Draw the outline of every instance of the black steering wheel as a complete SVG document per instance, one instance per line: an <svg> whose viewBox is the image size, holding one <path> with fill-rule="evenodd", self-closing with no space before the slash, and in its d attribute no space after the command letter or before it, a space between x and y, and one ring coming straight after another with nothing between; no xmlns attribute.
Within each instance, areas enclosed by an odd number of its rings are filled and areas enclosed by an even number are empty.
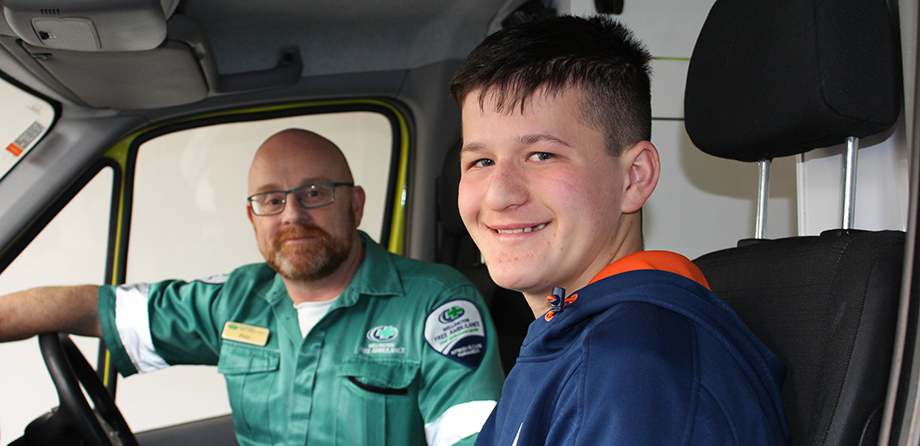
<svg viewBox="0 0 920 446"><path fill-rule="evenodd" d="M138 446L138 443L111 396L93 369L67 334L61 333L40 334L39 339L41 351L50 375L59 395L60 405L49 413L35 420L26 427L22 440L28 445L49 445L80 444L88 446ZM81 385L94 404L95 410L90 406L81 389Z"/></svg>

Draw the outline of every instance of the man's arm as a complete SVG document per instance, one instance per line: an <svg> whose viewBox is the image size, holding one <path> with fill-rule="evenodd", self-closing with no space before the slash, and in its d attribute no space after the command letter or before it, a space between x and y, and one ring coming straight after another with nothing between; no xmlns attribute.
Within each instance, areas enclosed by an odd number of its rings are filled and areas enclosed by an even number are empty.
<svg viewBox="0 0 920 446"><path fill-rule="evenodd" d="M420 408L426 422L425 427L428 444L434 446L446 445L459 446L473 445L482 426L493 410L500 395L504 375L498 352L497 336L490 315L478 291L472 284L445 289L443 295L450 298L441 298L442 303L429 313L425 320L425 336L430 348L424 348L422 367L425 385L419 392ZM446 348L437 341L444 333L453 333L456 348ZM440 317L447 312L448 318Z"/></svg>
<svg viewBox="0 0 920 446"><path fill-rule="evenodd" d="M98 286L85 285L79 286L33 288L0 297L0 343L25 339L41 333L56 332L64 332L77 335L102 337L98 311Z"/></svg>

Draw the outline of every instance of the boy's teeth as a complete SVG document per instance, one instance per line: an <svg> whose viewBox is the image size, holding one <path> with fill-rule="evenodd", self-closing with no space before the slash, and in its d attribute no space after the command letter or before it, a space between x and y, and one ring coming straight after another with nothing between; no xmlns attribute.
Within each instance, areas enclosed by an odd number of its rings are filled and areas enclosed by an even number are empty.
<svg viewBox="0 0 920 446"><path fill-rule="evenodd" d="M544 228L547 224L542 224L537 226L518 229L508 230L496 230L500 234L505 234L526 233L536 231Z"/></svg>

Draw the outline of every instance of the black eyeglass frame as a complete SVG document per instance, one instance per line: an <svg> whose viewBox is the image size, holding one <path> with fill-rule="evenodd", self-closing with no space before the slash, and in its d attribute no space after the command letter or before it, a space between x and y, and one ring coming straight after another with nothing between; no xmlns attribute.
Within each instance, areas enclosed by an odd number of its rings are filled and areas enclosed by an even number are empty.
<svg viewBox="0 0 920 446"><path fill-rule="evenodd" d="M326 206L332 204L335 200L335 193L336 187L343 186L354 187L354 182L318 182L305 185L291 190L283 191L267 191L258 193L247 197L247 202L252 213L257 216L267 216L276 215L282 213L286 206L288 194L294 194L295 200L302 207L306 209L312 209ZM308 206L304 205L297 197L297 192L307 188L312 188L318 185L328 185L332 186L332 199L328 202L320 205ZM283 193L284 197L281 201L281 207L277 212L269 213L258 213L253 205L254 198L265 195L276 193Z"/></svg>

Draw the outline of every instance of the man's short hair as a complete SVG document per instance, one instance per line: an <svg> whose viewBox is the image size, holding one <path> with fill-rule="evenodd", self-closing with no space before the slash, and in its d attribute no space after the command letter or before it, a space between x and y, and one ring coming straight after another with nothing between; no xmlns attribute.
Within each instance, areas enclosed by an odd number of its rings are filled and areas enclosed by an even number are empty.
<svg viewBox="0 0 920 446"><path fill-rule="evenodd" d="M450 89L454 102L461 107L466 96L475 90L480 90L479 103L483 106L487 95L494 99L499 112L511 113L519 105L522 111L527 100L544 89L547 94L555 95L577 86L583 94L581 122L604 133L608 150L615 156L640 141L651 139L650 54L624 25L604 17L583 18L572 16L563 16L526 23L501 30L486 38L469 56L451 80Z"/></svg>

